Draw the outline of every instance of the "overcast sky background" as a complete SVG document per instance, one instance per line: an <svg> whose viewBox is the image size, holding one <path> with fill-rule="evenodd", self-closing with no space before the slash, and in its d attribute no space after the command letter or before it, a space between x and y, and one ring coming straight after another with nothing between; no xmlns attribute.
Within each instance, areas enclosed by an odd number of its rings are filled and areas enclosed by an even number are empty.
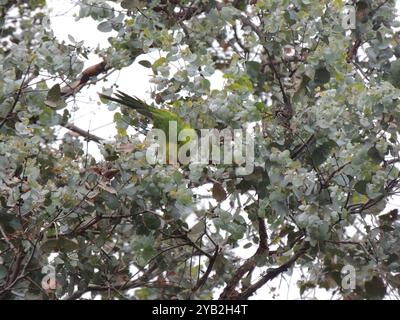
<svg viewBox="0 0 400 320"><path fill-rule="evenodd" d="M113 111L108 110L106 104L100 104L97 92L101 92L103 86L109 87L116 82L121 90L137 96L145 100L149 99L151 90L150 77L152 73L151 69L147 69L135 62L132 66L116 72L109 76L107 83L101 82L96 85L81 90L68 106L72 115L70 122L83 129L102 138L112 140L116 134L115 124L113 122ZM48 7L51 8L51 24L57 38L69 43L68 35L72 35L76 41L83 41L86 47L94 48L98 46L105 48L109 46L107 38L115 36L117 32L102 33L97 28L98 23L90 18L75 21L74 16L79 10L76 0L47 0ZM295 284L301 277L300 272L294 272L292 276L286 275L285 279L279 278L260 289L252 298L257 299L300 299L299 290ZM332 295L323 290L309 290L308 295L302 296L309 298L330 299ZM222 87L223 81L221 73L217 73L210 78L212 89ZM101 156L95 143L89 142L88 151L99 159ZM101 61L96 55L91 54L85 64L85 68ZM395 207L399 208L400 201L394 199L388 207L390 209ZM254 250L243 251L240 255L244 258L253 254ZM146 56L147 60L154 61L159 56ZM275 296L269 292L271 287L276 287ZM398 11L400 6L400 0L395 3ZM60 134L66 133L66 129L60 129Z"/></svg>

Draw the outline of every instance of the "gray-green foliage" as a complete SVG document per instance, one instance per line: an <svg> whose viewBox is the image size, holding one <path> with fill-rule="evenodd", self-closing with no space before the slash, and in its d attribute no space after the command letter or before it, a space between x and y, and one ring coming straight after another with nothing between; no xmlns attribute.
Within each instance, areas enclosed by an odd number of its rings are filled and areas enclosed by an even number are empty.
<svg viewBox="0 0 400 320"><path fill-rule="evenodd" d="M400 264L400 228L397 211L385 212L386 203L398 190L398 124L400 120L399 97L399 47L393 1L362 1L367 17L357 21L357 29L345 32L340 14L346 1L286 0L216 2L212 1L98 1L80 0L77 20L89 17L97 23L99 32L117 31L107 49L89 48L71 38L72 45L58 42L50 28L45 1L3 1L0 8L0 127L0 297L11 299L79 298L86 292L108 299L125 297L139 299L207 299L216 298L215 289L222 288L222 298L248 298L272 276L272 268L281 267L275 277L300 267L307 276L298 282L301 295L314 288L323 288L348 298L382 299L389 291L398 296ZM230 165L161 166L148 164L145 157L145 146L126 132L127 123L138 124L133 114L117 113L114 118L118 131L116 144L101 144L103 161L84 155L85 146L77 136L66 134L58 144L57 129L68 122L62 88L48 85L47 76L55 78L61 86L78 80L89 51L105 59L109 71L130 66L141 53L162 52L162 57L153 62L141 57L139 63L152 70L153 98L159 104L166 103L196 128L243 128L249 123L255 123L255 171L248 176L238 177ZM40 288L50 253L58 253L53 263L57 274L57 287ZM344 265L354 265L357 278L355 292L341 288L341 271ZM216 201L205 206L195 188L206 186ZM212 89L209 77L217 72L224 76L222 89ZM297 50L294 57L285 59L281 49L290 44ZM254 255L245 261L237 248L253 249ZM134 145L132 152L121 152L116 146L121 143ZM117 2L122 8L114 9Z"/></svg>

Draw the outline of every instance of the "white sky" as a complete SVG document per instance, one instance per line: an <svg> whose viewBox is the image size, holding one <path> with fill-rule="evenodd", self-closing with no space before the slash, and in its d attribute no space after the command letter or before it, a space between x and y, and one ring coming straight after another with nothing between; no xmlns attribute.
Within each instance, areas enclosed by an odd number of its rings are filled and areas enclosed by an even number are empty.
<svg viewBox="0 0 400 320"><path fill-rule="evenodd" d="M144 68L136 62L133 65L109 76L108 81L82 90L70 106L72 117L71 122L82 129L88 130L92 133L106 139L112 140L116 134L115 125L113 121L113 112L109 110L106 105L100 103L96 92L100 92L103 85L107 87L116 82L121 90L139 97L145 100L149 98L151 69ZM97 23L90 18L75 21L73 14L78 12L78 7L73 4L78 1L64 0L47 0L48 6L52 8L51 21L56 37L69 43L68 35L72 35L76 41L84 41L84 46L94 48L98 46L105 48L109 46L107 38L116 34L115 32L103 33L97 30ZM287 275L284 279L279 278L272 281L259 290L253 299L299 299L300 295L296 283L300 278L300 272L294 272L292 276ZM308 295L302 296L309 298L330 299L332 295L322 290L309 290ZM85 64L85 68L102 60L95 55L91 54ZM100 154L95 143L89 142L89 152L99 158ZM213 87L220 87L223 79L217 75L211 79ZM255 251L242 251L241 254L244 259ZM400 207L399 201L392 201L392 205L387 208ZM273 287L277 288L275 298L269 291ZM60 133L65 133L66 129L60 129ZM395 6L400 7L400 0ZM146 57L146 59L152 61L153 59ZM135 61L143 60L139 58Z"/></svg>

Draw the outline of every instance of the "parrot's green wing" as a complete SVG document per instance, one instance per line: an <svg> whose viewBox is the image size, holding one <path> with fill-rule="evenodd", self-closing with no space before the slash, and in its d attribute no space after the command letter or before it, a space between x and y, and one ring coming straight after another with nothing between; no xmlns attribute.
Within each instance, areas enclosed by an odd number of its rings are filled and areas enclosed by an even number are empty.
<svg viewBox="0 0 400 320"><path fill-rule="evenodd" d="M190 128L189 124L185 122L185 120L175 113L168 110L163 109L159 109L148 105L143 101L136 97L131 96L118 90L114 97L108 96L103 94L99 94L101 98L115 102L135 110L139 113L152 120L153 122L154 128L163 130L168 138L169 126L169 122L174 120L177 124L177 130L178 134L182 129Z"/></svg>
<svg viewBox="0 0 400 320"><path fill-rule="evenodd" d="M153 108L149 106L144 102L136 97L130 96L126 94L121 91L117 91L117 93L115 93L115 97L109 96L103 94L99 94L100 97L120 104L135 110L139 113L153 120L153 115L151 112L151 108Z"/></svg>
<svg viewBox="0 0 400 320"><path fill-rule="evenodd" d="M164 132L166 139L166 159L170 160L170 147L176 146L180 146L191 140L190 136L186 136L186 141L177 141L179 134L182 130L191 128L189 124L181 117L177 114L171 111L163 109L160 109L150 106L143 101L136 97L134 97L120 91L117 91L113 97L102 94L99 94L101 98L115 102L127 107L135 110L149 119L153 122L153 128L162 130ZM177 133L176 131L177 136L173 138L170 135L170 126L171 122L175 122Z"/></svg>

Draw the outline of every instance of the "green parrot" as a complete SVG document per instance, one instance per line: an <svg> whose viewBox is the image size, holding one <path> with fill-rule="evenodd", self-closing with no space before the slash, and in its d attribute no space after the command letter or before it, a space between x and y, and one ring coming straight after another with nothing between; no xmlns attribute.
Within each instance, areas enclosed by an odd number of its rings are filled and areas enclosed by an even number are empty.
<svg viewBox="0 0 400 320"><path fill-rule="evenodd" d="M170 144L176 144L176 141L170 141L169 133L170 123L172 121L176 122L177 136L179 136L179 133L184 129L191 129L191 126L181 117L175 113L171 111L164 109L159 109L155 107L151 106L147 104L143 101L136 97L131 96L121 91L117 90L113 97L99 93L99 96L104 99L115 102L134 110L147 118L152 121L154 129L159 129L163 131L165 135L167 144L167 158ZM190 140L190 137L186 141L182 141L178 142L178 147Z"/></svg>
<svg viewBox="0 0 400 320"><path fill-rule="evenodd" d="M154 107L147 104L143 101L136 97L131 96L121 91L117 90L117 93L115 93L115 97L108 96L103 94L99 94L101 98L115 102L135 110L140 114L148 118L153 122L154 128L163 130L168 138L169 124L170 121L175 121L177 124L177 129L178 135L181 130L186 129L191 129L190 125L181 117L175 113L165 109L159 109Z"/></svg>

